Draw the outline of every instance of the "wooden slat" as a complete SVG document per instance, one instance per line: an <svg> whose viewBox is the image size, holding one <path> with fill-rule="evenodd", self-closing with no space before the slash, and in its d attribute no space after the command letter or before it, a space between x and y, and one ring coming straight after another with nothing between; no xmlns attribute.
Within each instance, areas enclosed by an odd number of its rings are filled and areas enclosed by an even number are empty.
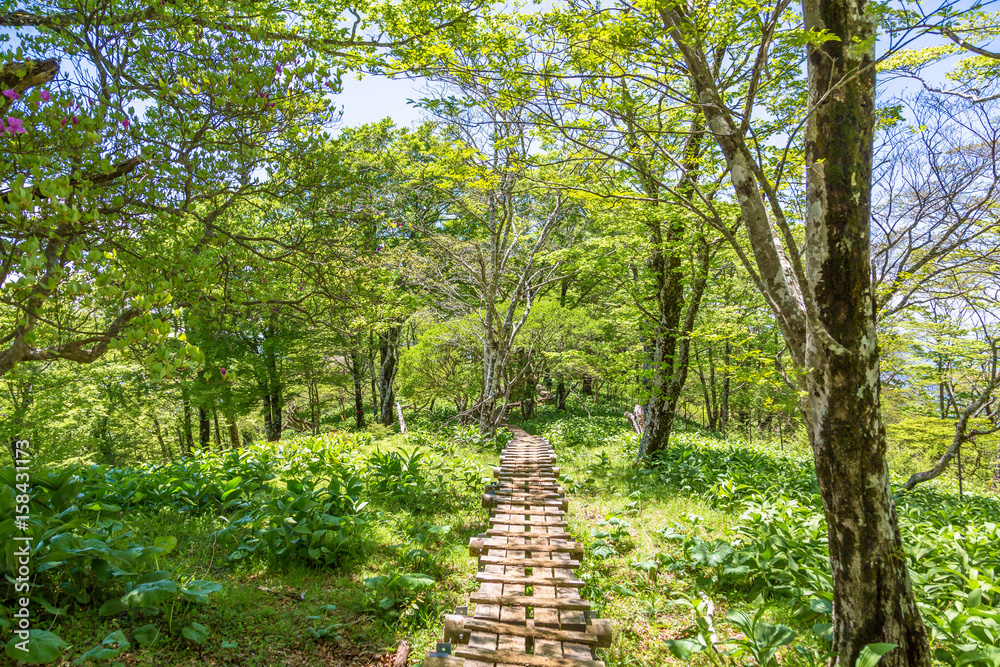
<svg viewBox="0 0 1000 667"><path fill-rule="evenodd" d="M548 533L538 532L507 531L496 529L487 529L487 535L492 537L496 536L509 537L534 538L545 537ZM568 533L564 532L556 535L556 537L567 539L573 537Z"/></svg>
<svg viewBox="0 0 1000 667"><path fill-rule="evenodd" d="M542 515L558 517L565 516L565 512L557 509L517 509L507 508L504 512L513 515ZM497 512L498 508L493 508L492 511Z"/></svg>
<svg viewBox="0 0 1000 667"><path fill-rule="evenodd" d="M477 581L486 582L495 582L517 584L527 586L555 586L567 588L581 588L586 584L581 580L572 578L556 577L528 576L521 576L488 572L478 572L476 576Z"/></svg>
<svg viewBox="0 0 1000 667"><path fill-rule="evenodd" d="M566 561L560 560L525 558L514 559L501 557L489 556L484 555L479 557L479 562L484 565L489 564L510 565L516 562L526 567L566 567L575 568L580 566L580 562L573 560Z"/></svg>
<svg viewBox="0 0 1000 667"><path fill-rule="evenodd" d="M553 544L533 543L524 545L524 550L531 552L558 552L571 553L583 551L583 547L581 543L571 542L567 542L559 544ZM485 540L483 544L483 548L494 549L501 547L506 547L506 543L502 542Z"/></svg>
<svg viewBox="0 0 1000 667"><path fill-rule="evenodd" d="M582 632L549 629L536 627L532 625L517 625L501 623L472 618L465 621L464 627L469 630L479 630L487 632L493 632L499 635L507 634L516 636L548 639L556 641L567 641L589 645L596 645L597 641L596 635L592 635Z"/></svg>
<svg viewBox="0 0 1000 667"><path fill-rule="evenodd" d="M513 651L487 650L459 644L455 651L456 656L484 662L508 663L514 665L524 665L532 667L605 667L605 663L601 661L555 658L533 654L518 653Z"/></svg>
<svg viewBox="0 0 1000 667"><path fill-rule="evenodd" d="M534 595L530 596L515 596L493 595L481 591L470 595L470 602L488 605L506 605L532 607L538 609L561 609L581 611L588 610L592 607L589 601L582 599L564 599L552 597L542 598Z"/></svg>
<svg viewBox="0 0 1000 667"><path fill-rule="evenodd" d="M517 520L509 519L503 522L504 524L510 526L517 526L534 525L532 522L521 519ZM559 521L557 522L553 522L549 525L560 527L566 527L568 524L564 521ZM491 522L495 521L492 517Z"/></svg>

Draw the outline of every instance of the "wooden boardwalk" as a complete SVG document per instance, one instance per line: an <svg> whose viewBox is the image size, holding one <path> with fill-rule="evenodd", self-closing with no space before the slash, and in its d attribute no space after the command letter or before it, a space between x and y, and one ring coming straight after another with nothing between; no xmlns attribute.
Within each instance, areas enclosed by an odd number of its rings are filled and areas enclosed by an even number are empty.
<svg viewBox="0 0 1000 667"><path fill-rule="evenodd" d="M557 481L559 469L553 466L557 457L546 440L512 427L515 437L500 455L500 466L494 469L495 482L486 489L482 506L491 510L490 530L470 541L470 554L478 559L483 569L476 574L481 588L469 598L475 605L475 613L467 617L464 607L445 617L444 642L424 660L425 667L518 667L604 667L604 663L594 659L593 648L611 645L610 621L591 618L590 604L579 595L583 584L573 572L580 564L584 549L566 530L567 499Z"/></svg>

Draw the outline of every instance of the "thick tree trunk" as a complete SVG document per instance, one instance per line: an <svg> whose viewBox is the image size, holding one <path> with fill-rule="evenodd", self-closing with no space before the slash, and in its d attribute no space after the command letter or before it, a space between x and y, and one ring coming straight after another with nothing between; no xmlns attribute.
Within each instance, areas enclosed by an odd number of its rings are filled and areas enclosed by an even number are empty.
<svg viewBox="0 0 1000 667"><path fill-rule="evenodd" d="M556 395L557 410L566 411L566 404L567 392L564 380L560 378L557 384Z"/></svg>
<svg viewBox="0 0 1000 667"><path fill-rule="evenodd" d="M364 398L362 384L362 363L361 354L355 350L351 351L351 368L354 390L354 395L356 426L359 430L366 428L364 408Z"/></svg>
<svg viewBox="0 0 1000 667"><path fill-rule="evenodd" d="M199 443L202 450L206 451L210 449L211 428L207 411L202 407L198 407L199 417Z"/></svg>
<svg viewBox="0 0 1000 667"><path fill-rule="evenodd" d="M805 276L806 298L813 302L805 339L804 409L827 521L833 579L833 647L836 665L853 667L864 645L880 641L899 645L881 660L882 667L913 667L931 664L927 635L912 590L893 500L886 457L886 435L880 412L880 376L874 299L870 276L870 206L875 98L874 21L865 14L865 0L804 0L805 30L825 30L839 39L808 47L809 100L810 115L805 142L807 177Z"/></svg>
<svg viewBox="0 0 1000 667"><path fill-rule="evenodd" d="M660 318L653 336L653 352L649 363L653 371L650 384L650 396L644 409L645 425L639 448L639 457L653 456L667 448L680 397L686 380L689 364L690 335L707 281L707 270L711 255L709 248L703 245L700 250L699 273L692 282L686 311L679 256L670 256L658 251L654 257L654 272L657 276L657 296Z"/></svg>
<svg viewBox="0 0 1000 667"><path fill-rule="evenodd" d="M238 449L240 445L240 436L236 421L235 415L231 413L227 415L228 434L230 446L233 449Z"/></svg>
<svg viewBox="0 0 1000 667"><path fill-rule="evenodd" d="M803 406L828 528L833 584L833 666L854 667L863 646L880 641L898 645L881 659L881 667L923 667L930 664L929 645L910 582L889 481L884 427L880 415L879 359L869 261L872 158L875 99L874 47L876 22L866 12L866 0L803 0L804 28L808 31L824 32L832 38L808 45L808 120L805 139L806 188L804 262L800 258L780 204L761 172L761 166L745 141L747 127L736 122L719 90L704 51L684 32L688 22L682 6L664 6L660 12L667 30L683 55L702 110L726 160L756 264L758 285L776 316L795 364L802 369Z"/></svg>
<svg viewBox="0 0 1000 667"><path fill-rule="evenodd" d="M483 390L476 408L478 425L481 433L491 435L493 434L500 420L500 416L503 410L501 391L503 368L505 356L502 352L491 345L487 334L487 340L484 346L484 367Z"/></svg>
<svg viewBox="0 0 1000 667"><path fill-rule="evenodd" d="M379 334L381 363L378 378L378 386L380 403L379 407L380 423L390 427L395 422L394 407L395 402L394 387L394 382L398 368L399 344L401 326L390 327L385 333Z"/></svg>

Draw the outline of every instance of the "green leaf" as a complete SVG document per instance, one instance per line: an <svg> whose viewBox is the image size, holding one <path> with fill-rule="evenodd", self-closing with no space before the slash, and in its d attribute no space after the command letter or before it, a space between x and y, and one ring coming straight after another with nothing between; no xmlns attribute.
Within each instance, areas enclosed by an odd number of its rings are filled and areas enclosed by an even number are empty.
<svg viewBox="0 0 1000 667"><path fill-rule="evenodd" d="M156 537L153 541L153 546L157 546L161 548L164 555L174 550L177 544L177 538L173 536L164 536L162 537Z"/></svg>
<svg viewBox="0 0 1000 667"><path fill-rule="evenodd" d="M31 664L43 664L53 662L59 659L62 652L69 644L64 641L57 635L51 632L37 629L30 629L28 640L22 640L15 635L5 646L5 653L9 658ZM26 651L21 649L26 647Z"/></svg>
<svg viewBox="0 0 1000 667"><path fill-rule="evenodd" d="M707 542L703 542L690 548L689 555L692 561L698 564L708 567L715 567L722 564L736 552L727 542L720 540L711 543Z"/></svg>
<svg viewBox="0 0 1000 667"><path fill-rule="evenodd" d="M197 580L193 580L180 589L180 594L184 599L201 604L207 602L208 596L213 593L218 592L222 590L222 585L216 582Z"/></svg>
<svg viewBox="0 0 1000 667"><path fill-rule="evenodd" d="M117 630L102 640L101 644L91 649L76 659L72 664L81 665L89 661L98 661L109 660L116 657L130 647L131 645L121 630Z"/></svg>
<svg viewBox="0 0 1000 667"><path fill-rule="evenodd" d="M113 598L108 600L99 608L99 616L109 616L124 612L128 610L128 606L124 604L120 598Z"/></svg>
<svg viewBox="0 0 1000 667"><path fill-rule="evenodd" d="M207 640L209 633L208 629L203 625L193 621L190 625L186 626L182 629L182 635L190 641L196 644L202 644Z"/></svg>
<svg viewBox="0 0 1000 667"><path fill-rule="evenodd" d="M121 599L122 603L129 607L157 607L163 602L172 597L177 591L177 584L172 580L159 580L138 585Z"/></svg>
<svg viewBox="0 0 1000 667"><path fill-rule="evenodd" d="M156 625L154 624L147 624L133 630L132 635L137 644L144 648L150 646L158 637L160 633Z"/></svg>
<svg viewBox="0 0 1000 667"><path fill-rule="evenodd" d="M767 623L759 622L756 624L754 634L757 645L761 648L775 648L787 645L794 641L796 634L790 627L782 624L773 625Z"/></svg>
<svg viewBox="0 0 1000 667"><path fill-rule="evenodd" d="M667 640L665 643L672 655L680 660L689 661L692 653L697 653L705 650L706 646L698 641L690 639L679 639L675 640Z"/></svg>
<svg viewBox="0 0 1000 667"><path fill-rule="evenodd" d="M873 643L867 645L862 648L855 663L855 667L875 667L884 655L898 646L898 645L890 643Z"/></svg>

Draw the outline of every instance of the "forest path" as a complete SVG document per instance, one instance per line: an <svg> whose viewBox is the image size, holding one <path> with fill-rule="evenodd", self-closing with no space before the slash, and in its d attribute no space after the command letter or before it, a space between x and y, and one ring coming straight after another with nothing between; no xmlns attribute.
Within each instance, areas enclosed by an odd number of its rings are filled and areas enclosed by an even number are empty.
<svg viewBox="0 0 1000 667"><path fill-rule="evenodd" d="M466 615L466 608L459 608L454 615L445 615L444 641L424 662L425 667L483 667L528 665L534 667L604 667L604 663L594 659L593 648L611 645L610 620L591 618L590 604L579 595L584 583L575 577L574 569L579 567L584 548L566 530L565 516L568 502L557 480L556 456L547 440L510 426L515 438L502 450L499 467L494 468L494 483L486 487L482 505L491 511L489 531L470 540L470 552L483 568L476 577L481 589L469 598L476 606L473 616Z"/></svg>

